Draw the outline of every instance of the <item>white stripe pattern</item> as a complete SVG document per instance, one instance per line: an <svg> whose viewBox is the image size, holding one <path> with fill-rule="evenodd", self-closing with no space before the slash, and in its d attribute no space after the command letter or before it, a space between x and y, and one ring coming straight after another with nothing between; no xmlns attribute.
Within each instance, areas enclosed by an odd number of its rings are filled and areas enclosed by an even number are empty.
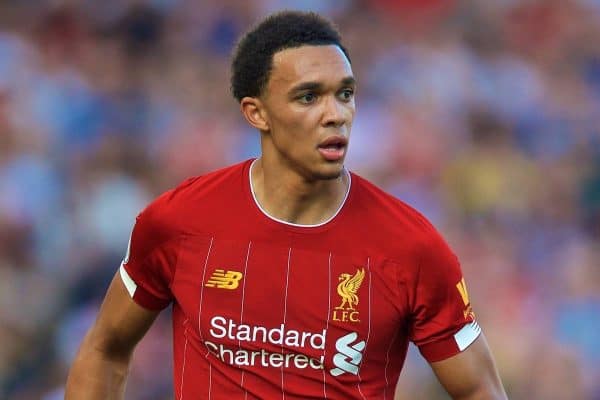
<svg viewBox="0 0 600 400"><path fill-rule="evenodd" d="M367 269L369 279L368 282L368 328L367 337L365 342L365 346L363 350L363 356L361 362L359 366L359 370L357 375L359 379L357 386L359 392L364 400L366 400L366 398L362 391L360 386L362 379L360 373L360 367L363 365L367 355L368 345L370 336L371 328L371 281L370 260L370 256L367 259Z"/></svg>
<svg viewBox="0 0 600 400"><path fill-rule="evenodd" d="M384 388L384 400L387 398L387 389L389 385L389 379L388 381L387 371L390 361L390 352L395 341L400 331L400 328L398 328L391 341L388 347L388 349L386 353L386 363L384 371L384 375L386 383L385 387Z"/></svg>
<svg viewBox="0 0 600 400"><path fill-rule="evenodd" d="M332 254L330 251L328 262L328 283L327 287L328 299L328 305L326 325L326 336L329 329L329 321L331 310L331 264ZM327 399L326 384L326 370L323 365L323 391L324 399ZM325 364L326 356L326 346L324 346L323 353L323 361Z"/></svg>
<svg viewBox="0 0 600 400"><path fill-rule="evenodd" d="M201 286L200 300L198 318L198 328L201 341L204 342L201 325L201 318L203 303L204 281L205 283L206 270L213 243L214 237L211 240L207 254L205 259L205 263L203 269L202 279ZM206 357L209 353L208 347Z"/></svg>
<svg viewBox="0 0 600 400"><path fill-rule="evenodd" d="M208 394L208 398L209 400L211 399L212 389L212 364L209 363L209 383Z"/></svg>
<svg viewBox="0 0 600 400"><path fill-rule="evenodd" d="M242 297L240 317L240 324L244 323L243 322L244 303L245 297L245 285L247 278L247 270L249 257L251 249L252 242L250 241L248 245L247 253L245 263L243 279L242 288ZM244 388L244 398L247 399L247 391L244 387L245 370L242 369L240 387ZM238 349L241 350L241 339L238 339Z"/></svg>
<svg viewBox="0 0 600 400"><path fill-rule="evenodd" d="M180 390L180 395L179 400L183 400L183 390L184 378L186 361L187 347L188 343L187 332L187 324L189 320L187 319L183 322L185 341L183 356L183 362L181 375Z"/></svg>
<svg viewBox="0 0 600 400"><path fill-rule="evenodd" d="M198 315L198 329L201 341L204 345L204 341L201 326L202 316L203 296L205 279L207 266L210 254L212 249L214 238L212 236L210 243L207 253L203 270L201 285L200 301ZM209 363L209 377L208 398L211 399L212 367L210 361L206 361ZM207 351L205 357L207 359L210 353L210 352L207 346Z"/></svg>
<svg viewBox="0 0 600 400"><path fill-rule="evenodd" d="M286 276L285 296L284 301L284 310L283 323L285 326L287 315L287 304L288 292L289 278L290 264L292 248L289 248L288 256ZM281 381L282 399L285 399L284 382L284 374L283 363L281 369ZM281 353L284 354L284 347L282 342Z"/></svg>

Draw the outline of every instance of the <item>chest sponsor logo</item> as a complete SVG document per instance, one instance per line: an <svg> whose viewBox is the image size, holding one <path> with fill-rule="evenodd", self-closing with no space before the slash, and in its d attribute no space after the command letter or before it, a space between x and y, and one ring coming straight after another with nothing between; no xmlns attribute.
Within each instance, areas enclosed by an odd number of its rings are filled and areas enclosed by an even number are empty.
<svg viewBox="0 0 600 400"><path fill-rule="evenodd" d="M359 313L356 309L356 307L359 303L359 299L358 292L365 276L364 268L357 270L355 274L342 273L339 277L339 283L337 287L337 292L341 299L340 305L336 307L333 311L332 319L335 321L356 323L360 322Z"/></svg>
<svg viewBox="0 0 600 400"><path fill-rule="evenodd" d="M458 290L461 297L466 308L463 311L464 317L465 319L470 318L474 319L475 315L473 311L470 303L469 296L464 278L456 284L457 291Z"/></svg>
<svg viewBox="0 0 600 400"><path fill-rule="evenodd" d="M336 377L346 373L357 375L359 371L359 366L362 360L362 352L365 348L366 345L364 340L356 342L358 338L358 333L353 332L339 338L336 342L336 347L337 353L334 355L333 360L334 368L330 370L331 375L336 376Z"/></svg>
<svg viewBox="0 0 600 400"><path fill-rule="evenodd" d="M220 289L224 289L233 290L239 287L239 283L243 276L243 274L237 271L233 271L229 270L225 272L223 269L216 269L211 276L205 285L207 287L215 287Z"/></svg>
<svg viewBox="0 0 600 400"><path fill-rule="evenodd" d="M311 357L307 354L316 350L320 353L325 352L326 328L319 332L288 329L284 323L274 327L270 327L240 323L222 316L214 316L211 320L207 338L204 342L208 352L224 363L238 367L249 367L258 366L266 368L283 368L312 369L319 370L324 369L324 356L322 355L317 358ZM231 346L232 342L237 344Z"/></svg>

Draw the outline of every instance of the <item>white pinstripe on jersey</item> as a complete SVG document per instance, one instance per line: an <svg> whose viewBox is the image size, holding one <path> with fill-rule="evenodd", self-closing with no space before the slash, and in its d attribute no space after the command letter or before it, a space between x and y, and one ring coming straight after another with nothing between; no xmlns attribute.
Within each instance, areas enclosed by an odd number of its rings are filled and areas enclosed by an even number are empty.
<svg viewBox="0 0 600 400"><path fill-rule="evenodd" d="M358 390L364 400L367 400L361 389L360 385L362 381L362 378L360 374L360 367L363 364L366 357L371 330L371 285L372 283L370 265L370 257L368 257L367 260L368 285L368 326L367 337L365 343L365 347L363 351L363 357L361 361L361 365L359 366L358 377L359 381L357 385Z"/></svg>

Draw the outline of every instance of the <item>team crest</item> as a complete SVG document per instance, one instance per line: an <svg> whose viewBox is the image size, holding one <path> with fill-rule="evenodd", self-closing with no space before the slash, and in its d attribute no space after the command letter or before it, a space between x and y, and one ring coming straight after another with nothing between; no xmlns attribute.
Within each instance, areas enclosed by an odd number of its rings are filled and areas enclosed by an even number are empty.
<svg viewBox="0 0 600 400"><path fill-rule="evenodd" d="M340 305L333 310L333 320L343 322L360 322L359 317L359 313L356 307L359 303L358 291L360 288L365 276L364 268L358 269L354 275L343 273L339 275L339 283L337 287L337 292L341 299Z"/></svg>

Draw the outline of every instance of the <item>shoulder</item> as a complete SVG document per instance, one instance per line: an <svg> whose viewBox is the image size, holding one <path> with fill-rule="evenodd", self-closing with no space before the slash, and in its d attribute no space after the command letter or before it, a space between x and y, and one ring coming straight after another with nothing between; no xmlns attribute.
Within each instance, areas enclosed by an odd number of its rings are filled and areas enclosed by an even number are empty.
<svg viewBox="0 0 600 400"><path fill-rule="evenodd" d="M355 185L356 194L353 200L354 217L351 228L359 232L362 243L369 243L369 248L400 265L410 265L417 269L445 269L448 265L457 263L456 258L446 241L432 223L419 211L401 200L386 192L374 184L356 174L352 174L352 184Z"/></svg>
<svg viewBox="0 0 600 400"><path fill-rule="evenodd" d="M390 239L397 238L403 238L416 244L425 246L432 241L436 241L440 236L433 224L419 211L366 179L352 172L352 184L356 186L356 196L355 207L359 209L359 214L364 214L361 219L373 225Z"/></svg>
<svg viewBox="0 0 600 400"><path fill-rule="evenodd" d="M357 184L356 208L360 209L357 226L361 226L366 232L366 239L369 243L397 265L397 277L411 290L418 290L424 298L432 298L431 302L436 302L448 293L453 295L457 284L462 278L461 266L458 259L438 230L422 213L361 177L353 174L353 183ZM364 221L369 221L367 226Z"/></svg>
<svg viewBox="0 0 600 400"><path fill-rule="evenodd" d="M227 167L202 175L188 178L175 187L163 193L153 200L138 216L136 220L136 228L147 232L151 232L156 241L164 241L185 232L190 213L200 205L210 201L215 201L215 198L222 198L231 186L240 187L236 185L242 182L244 174L250 160Z"/></svg>

